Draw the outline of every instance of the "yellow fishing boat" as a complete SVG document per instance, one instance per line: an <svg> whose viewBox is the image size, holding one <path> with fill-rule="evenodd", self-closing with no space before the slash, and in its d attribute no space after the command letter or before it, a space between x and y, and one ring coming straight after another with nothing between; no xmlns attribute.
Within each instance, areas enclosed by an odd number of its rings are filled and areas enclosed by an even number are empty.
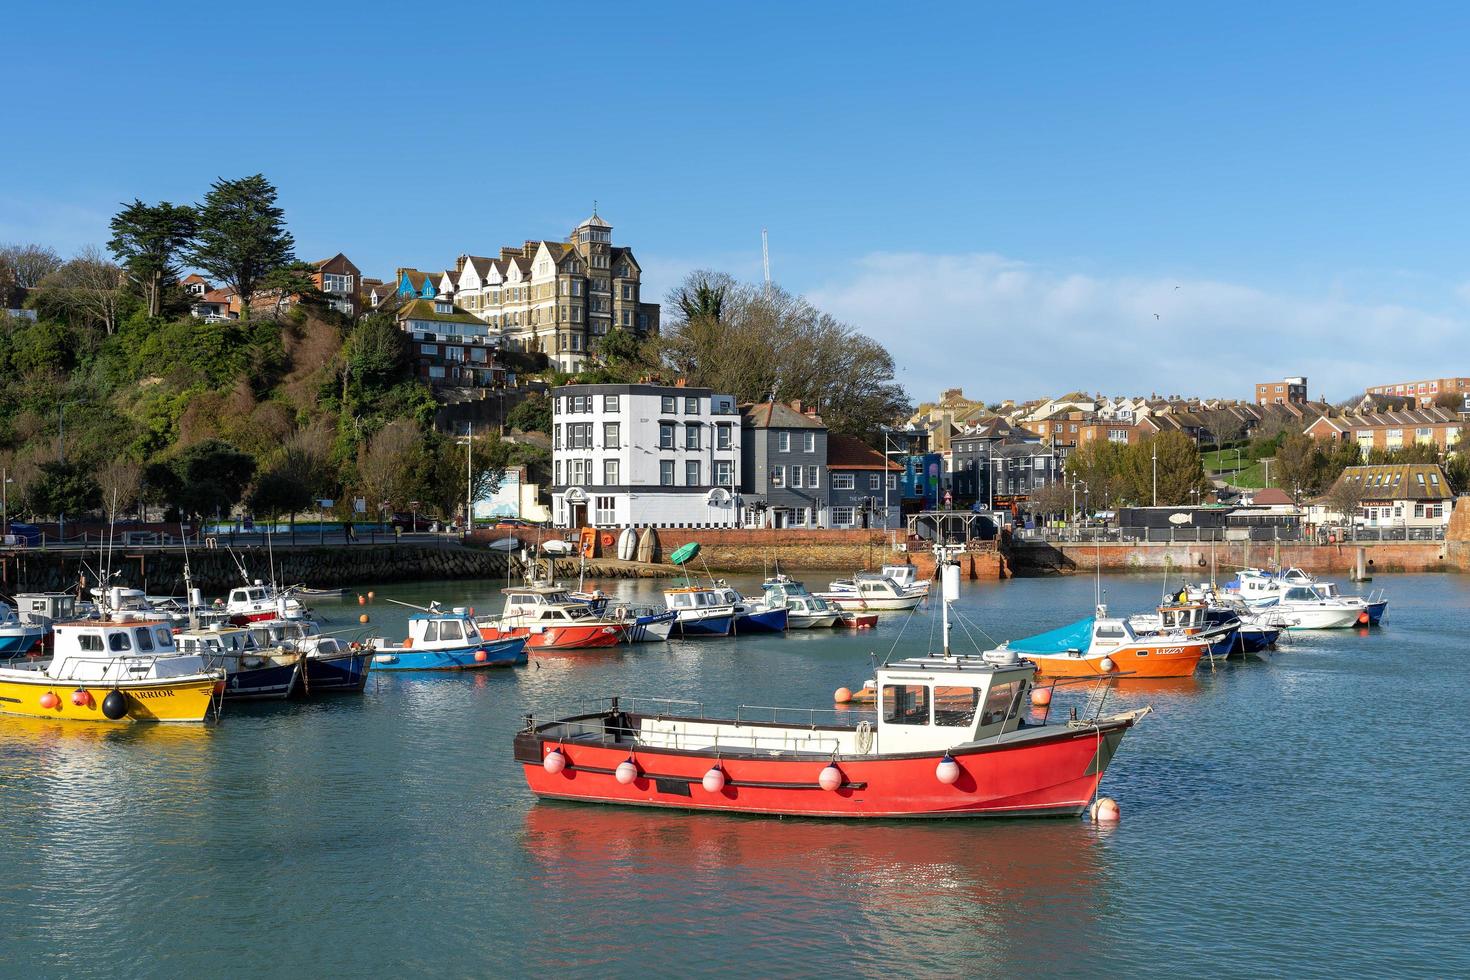
<svg viewBox="0 0 1470 980"><path fill-rule="evenodd" d="M0 667L0 713L67 720L125 723L135 721L202 722L219 703L225 679L224 670L208 668L202 656L179 654L169 624L161 620L116 618L112 620L84 621L55 624L52 659L34 664Z"/></svg>

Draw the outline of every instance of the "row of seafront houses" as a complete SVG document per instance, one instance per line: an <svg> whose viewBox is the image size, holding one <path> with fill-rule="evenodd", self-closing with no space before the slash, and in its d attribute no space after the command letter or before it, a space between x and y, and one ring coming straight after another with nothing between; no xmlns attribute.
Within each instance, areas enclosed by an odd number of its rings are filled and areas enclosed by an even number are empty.
<svg viewBox="0 0 1470 980"><path fill-rule="evenodd" d="M939 408L927 405L904 425L882 432L880 450L828 430L812 407L774 402L740 405L730 396L680 385L576 385L553 389L553 523L562 527L624 525L807 528L899 528L908 512L965 508L1023 520L1036 490L1064 481L1067 455L1096 439L1128 445L1170 430L1204 443L1246 435L1266 425L1282 425L1324 440L1353 440L1366 450L1428 442L1447 452L1457 447L1462 414L1439 406L1383 408L1370 397L1350 412L1305 400L1305 379L1285 379L1288 397L1276 396L1270 384L1259 386L1255 403L1206 403L1159 399L1105 405L1078 395L1001 413L965 405L958 389L947 393ZM1364 497L1355 521L1369 526L1437 528L1447 524L1454 497L1439 465L1350 468L1341 479L1360 481ZM1310 526L1344 521L1321 501L1298 508L1278 489L1268 488L1241 501L1256 512Z"/></svg>

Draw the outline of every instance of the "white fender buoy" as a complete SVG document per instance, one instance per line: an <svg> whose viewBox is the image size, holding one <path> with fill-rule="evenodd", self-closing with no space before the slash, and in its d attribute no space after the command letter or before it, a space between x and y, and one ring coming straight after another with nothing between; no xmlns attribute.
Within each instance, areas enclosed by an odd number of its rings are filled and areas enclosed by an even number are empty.
<svg viewBox="0 0 1470 980"><path fill-rule="evenodd" d="M638 778L639 774L638 767L631 757L619 764L615 771L615 777L618 783L625 785L630 784Z"/></svg>
<svg viewBox="0 0 1470 980"><path fill-rule="evenodd" d="M1109 823L1118 822L1121 817L1120 807L1115 799L1108 797L1100 797L1092 805L1089 812L1093 821L1097 823Z"/></svg>
<svg viewBox="0 0 1470 980"><path fill-rule="evenodd" d="M1104 657L1101 662L1100 665L1101 670L1106 673L1112 673L1116 668L1116 663L1109 657Z"/></svg>
<svg viewBox="0 0 1470 980"><path fill-rule="evenodd" d="M819 773L818 785L825 791L836 791L844 784L845 778L842 772L834 763L830 763Z"/></svg>
<svg viewBox="0 0 1470 980"><path fill-rule="evenodd" d="M946 785L952 785L956 783L962 774L962 769L959 763L951 755L946 754L936 767L935 775L939 782Z"/></svg>
<svg viewBox="0 0 1470 980"><path fill-rule="evenodd" d="M553 749L546 754L543 760L543 767L547 773L554 775L560 773L565 769L567 762L565 755L558 749Z"/></svg>
<svg viewBox="0 0 1470 980"><path fill-rule="evenodd" d="M720 793L724 788L727 782L725 774L721 766L717 764L707 771L703 777L702 784L704 790L709 793L714 794Z"/></svg>

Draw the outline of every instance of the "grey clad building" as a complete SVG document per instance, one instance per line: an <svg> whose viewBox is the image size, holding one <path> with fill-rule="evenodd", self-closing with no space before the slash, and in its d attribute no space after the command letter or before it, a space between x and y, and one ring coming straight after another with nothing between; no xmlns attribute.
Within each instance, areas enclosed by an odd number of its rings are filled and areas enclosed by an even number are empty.
<svg viewBox="0 0 1470 980"><path fill-rule="evenodd" d="M746 527L805 528L826 526L828 501L827 458L827 428L814 410L804 408L799 401L788 405L777 401L741 406L742 498L744 521Z"/></svg>

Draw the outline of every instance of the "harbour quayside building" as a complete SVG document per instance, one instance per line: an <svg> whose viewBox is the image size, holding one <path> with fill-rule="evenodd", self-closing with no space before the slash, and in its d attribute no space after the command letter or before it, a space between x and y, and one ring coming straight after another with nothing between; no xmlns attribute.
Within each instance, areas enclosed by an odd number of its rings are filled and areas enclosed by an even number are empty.
<svg viewBox="0 0 1470 980"><path fill-rule="evenodd" d="M558 527L651 525L665 527L731 527L738 521L737 499L740 480L742 420L733 396L717 394L710 388L647 384L585 384L553 389L553 523Z"/></svg>

